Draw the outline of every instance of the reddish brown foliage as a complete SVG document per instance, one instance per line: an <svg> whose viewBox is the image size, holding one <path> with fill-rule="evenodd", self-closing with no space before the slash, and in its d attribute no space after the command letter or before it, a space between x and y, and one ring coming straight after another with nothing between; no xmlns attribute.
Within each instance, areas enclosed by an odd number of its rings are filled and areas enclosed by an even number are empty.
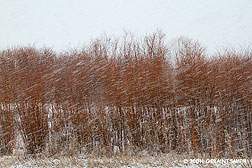
<svg viewBox="0 0 252 168"><path fill-rule="evenodd" d="M172 66L170 58L170 51L164 43L164 36L161 32L146 37L141 41L126 36L124 41L104 39L94 41L81 51L73 51L56 55L51 49L17 48L0 51L0 94L1 107L0 130L0 149L3 154L12 153L17 132L21 133L25 144L26 152L33 154L47 151L51 154L62 152L67 152L71 154L78 152L92 152L105 150L106 153L113 153L116 147L123 153L130 149L168 152L173 151L191 153L195 155L205 153L216 157L244 155L251 155L251 144L252 92L251 81L252 71L251 52L237 52L229 50L222 53L218 53L217 57L208 59L204 49L196 42L182 39L178 41L179 46L176 52L176 64Z"/></svg>

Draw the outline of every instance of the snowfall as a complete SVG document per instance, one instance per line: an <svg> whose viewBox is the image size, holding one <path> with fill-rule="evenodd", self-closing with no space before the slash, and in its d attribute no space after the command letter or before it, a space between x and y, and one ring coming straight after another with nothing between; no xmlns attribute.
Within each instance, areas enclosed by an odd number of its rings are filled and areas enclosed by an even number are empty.
<svg viewBox="0 0 252 168"><path fill-rule="evenodd" d="M1 11L0 20L1 25L0 34L0 51L9 47L33 45L39 48L44 46L51 47L57 51L68 50L74 48L80 48L91 40L104 35L120 36L127 32L133 33L139 36L154 32L159 29L166 34L168 44L181 37L186 37L198 40L199 42L208 47L207 52L212 53L220 49L219 47L232 47L237 48L251 45L252 33L252 0L190 0L113 0L42 0L38 1L30 0L1 0L0 11ZM203 163L196 163L185 156L174 154L166 154L161 156L157 154L150 154L145 151L141 151L139 156L115 156L108 158L89 155L82 155L70 157L60 156L56 156L49 158L42 156L35 158L30 158L22 155L22 150L14 152L13 156L4 156L0 157L0 167L16 167L20 168L33 167L130 167L170 167L174 168L183 167L193 168L212 167L250 167L252 160L248 159L246 163L222 163L218 162L206 163L206 158L199 156Z"/></svg>
<svg viewBox="0 0 252 168"><path fill-rule="evenodd" d="M0 49L6 49L7 47L33 45L37 47L51 47L58 51L67 50L72 48L81 47L86 43L105 34L110 35L121 36L126 31L131 32L140 36L147 34L152 33L158 29L164 32L167 36L167 40L171 41L182 36L197 40L209 49L210 52L214 52L221 47L237 47L251 44L252 34L252 4L251 0L207 0L203 1L197 0L154 0L108 0L104 1L100 0L45 0L41 1L25 0L1 0L1 4L0 8L1 12L0 19L1 25L0 38Z"/></svg>

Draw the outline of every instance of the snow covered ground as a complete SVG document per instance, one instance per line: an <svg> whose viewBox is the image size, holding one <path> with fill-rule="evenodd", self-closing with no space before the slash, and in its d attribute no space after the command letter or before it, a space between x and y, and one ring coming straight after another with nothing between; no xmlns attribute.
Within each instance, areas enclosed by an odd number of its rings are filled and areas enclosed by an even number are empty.
<svg viewBox="0 0 252 168"><path fill-rule="evenodd" d="M232 164L228 163L224 164L216 163L192 163L186 164L184 159L180 156L169 154L165 155L157 156L148 155L134 156L116 156L108 158L104 157L103 158L95 156L81 156L69 157L63 156L51 158L47 158L42 156L38 158L32 158L16 157L18 156L12 157L0 157L0 166L2 167L21 168L34 167L32 168L39 167L80 167L78 168L85 167L102 167L119 168L117 167L126 168L168 168L166 167L175 168L180 168L178 167L187 168L216 168L214 167L223 168L247 168L251 167L251 163L239 164Z"/></svg>

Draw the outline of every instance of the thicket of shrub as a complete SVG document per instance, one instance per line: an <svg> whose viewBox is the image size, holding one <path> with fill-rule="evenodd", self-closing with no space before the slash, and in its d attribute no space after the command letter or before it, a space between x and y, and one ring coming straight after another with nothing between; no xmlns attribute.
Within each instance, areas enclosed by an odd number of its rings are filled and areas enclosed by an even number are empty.
<svg viewBox="0 0 252 168"><path fill-rule="evenodd" d="M199 43L190 40L182 39L177 41L177 50L170 48L165 44L163 33L155 33L140 39L129 36L119 39L104 38L93 41L80 51L74 50L62 53L56 53L50 49L37 49L33 47L21 47L8 49L0 51L0 150L1 154L11 154L15 147L17 133L21 134L27 154L46 153L51 154L64 153L68 154L97 152L106 154L114 153L117 148L120 153L143 150L161 152L172 152L192 154L204 154L214 157L223 157L252 156L252 55L251 50L226 50L210 57ZM175 53L175 58L171 57L171 53ZM175 59L175 65L171 62Z"/></svg>

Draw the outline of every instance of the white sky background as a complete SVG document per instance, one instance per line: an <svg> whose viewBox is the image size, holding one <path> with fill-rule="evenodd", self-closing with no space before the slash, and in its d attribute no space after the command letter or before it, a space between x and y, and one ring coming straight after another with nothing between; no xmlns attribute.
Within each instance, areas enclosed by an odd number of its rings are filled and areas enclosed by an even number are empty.
<svg viewBox="0 0 252 168"><path fill-rule="evenodd" d="M0 49L5 49L9 47L22 45L25 46L29 44L38 47L51 47L57 51L67 50L71 48L79 47L93 39L99 37L105 33L109 35L114 35L118 36L124 34L124 29L138 35L143 35L154 32L159 29L167 35L167 41L181 36L185 36L197 40L207 47L209 51L215 51L217 47L238 46L238 45L251 44L252 40L252 0L0 0Z"/></svg>

